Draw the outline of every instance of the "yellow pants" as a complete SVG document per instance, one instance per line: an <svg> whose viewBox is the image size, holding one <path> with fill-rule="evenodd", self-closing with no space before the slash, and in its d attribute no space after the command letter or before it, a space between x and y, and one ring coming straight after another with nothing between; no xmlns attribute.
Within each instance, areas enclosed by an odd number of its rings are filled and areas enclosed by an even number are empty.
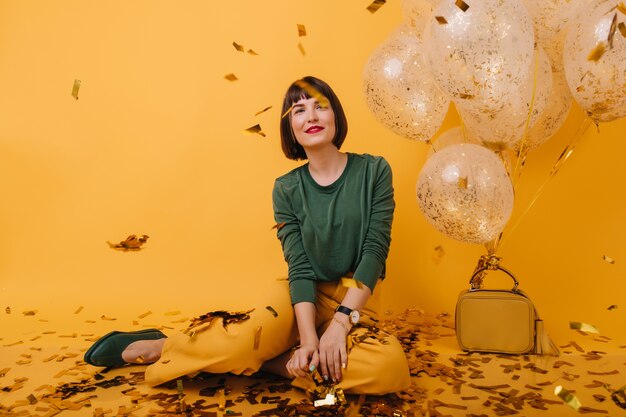
<svg viewBox="0 0 626 417"><path fill-rule="evenodd" d="M258 371L263 363L286 352L298 344L298 332L289 294L288 282L276 282L276 289L268 289L263 302L249 308L254 308L249 319L236 323L231 323L224 327L221 318L198 328L193 336L179 332L168 337L165 343L160 360L146 368L145 379L150 386L155 386L174 379L202 371L212 373L228 373L250 375ZM383 342L380 337L368 337L352 346L348 354L348 362L341 381L337 386L347 393L370 394L384 394L405 389L410 385L409 369L403 349L395 337L384 334ZM317 284L316 327L320 336L332 320L335 310L345 295L346 288L335 282ZM362 311L362 320L366 323L378 318L380 284ZM366 328L357 326L350 332L349 337L369 332ZM297 378L292 384L303 388L307 386L307 381ZM255 336L259 332L260 338L255 350ZM269 310L267 306L271 307L278 315Z"/></svg>

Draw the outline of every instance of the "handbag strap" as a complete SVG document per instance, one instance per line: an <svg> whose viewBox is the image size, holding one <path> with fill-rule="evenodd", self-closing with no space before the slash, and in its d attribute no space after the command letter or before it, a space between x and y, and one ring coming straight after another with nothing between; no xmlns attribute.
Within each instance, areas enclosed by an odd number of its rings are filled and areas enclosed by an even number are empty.
<svg viewBox="0 0 626 417"><path fill-rule="evenodd" d="M470 291L476 291L481 288L474 288L473 284L476 277L482 274L488 270L499 270L504 272L514 281L514 285L511 291L514 292L518 292L518 287L519 283L511 271L499 265L494 266L487 266L480 268L473 273L472 277L469 282L470 286L471 286Z"/></svg>

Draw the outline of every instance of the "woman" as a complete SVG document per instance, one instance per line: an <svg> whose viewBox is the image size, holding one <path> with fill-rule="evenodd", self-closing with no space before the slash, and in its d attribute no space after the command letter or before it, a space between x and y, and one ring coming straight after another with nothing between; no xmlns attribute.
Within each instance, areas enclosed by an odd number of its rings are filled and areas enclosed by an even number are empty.
<svg viewBox="0 0 626 417"><path fill-rule="evenodd" d="M155 330L125 333L113 332L99 340L85 355L86 362L101 366L118 366L125 363L154 363L146 369L146 381L153 386L181 376L198 372L251 374L261 369L294 378L294 386L306 387L306 375L317 368L325 379L331 380L348 393L379 394L399 391L411 385L408 366L401 346L395 338L377 331L372 326L377 318L379 291L372 293L384 275L394 208L391 170L384 158L340 152L340 148L347 134L347 122L340 101L328 84L314 77L306 77L290 85L284 98L280 132L283 151L288 158L296 160L308 159L308 163L277 179L272 193L277 231L289 269L288 294L283 283L277 283L277 288L269 292L274 298L269 309L266 302L248 311L248 317L234 324L219 326L209 323L191 335L181 333L168 337Z"/></svg>

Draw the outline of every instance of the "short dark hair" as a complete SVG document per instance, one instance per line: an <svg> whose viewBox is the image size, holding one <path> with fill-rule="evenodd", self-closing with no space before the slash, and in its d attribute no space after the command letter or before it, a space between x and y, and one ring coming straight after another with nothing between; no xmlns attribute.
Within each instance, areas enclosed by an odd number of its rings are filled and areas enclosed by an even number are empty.
<svg viewBox="0 0 626 417"><path fill-rule="evenodd" d="M327 98L334 113L335 119L335 136L332 142L339 150L343 143L347 134L348 128L347 120L342 106L338 98L330 86L325 82L313 76L307 76L292 83L285 94L281 113L280 130L282 150L287 158L294 160L301 160L308 159L304 149L297 141L294 135L291 125L291 115L290 111L293 105L299 101L304 97L308 99L312 97L311 90L319 92L323 96Z"/></svg>

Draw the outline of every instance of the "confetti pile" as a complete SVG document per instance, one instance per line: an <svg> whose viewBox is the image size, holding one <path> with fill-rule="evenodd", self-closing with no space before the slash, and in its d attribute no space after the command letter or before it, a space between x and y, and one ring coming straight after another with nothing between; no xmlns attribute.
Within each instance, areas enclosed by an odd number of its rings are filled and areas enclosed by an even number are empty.
<svg viewBox="0 0 626 417"><path fill-rule="evenodd" d="M144 382L144 368L139 365L107 370L90 366L81 361L83 353L97 337L93 327L103 334L111 328L129 326L123 320L99 314L101 320L83 320L80 316L91 309L80 306L62 322L75 327L75 332L67 333L49 329L54 320L40 319L43 313L34 309L17 313L8 306L2 317L3 328L18 329L26 337L7 340L5 335L0 341L0 415L9 417L26 416L54 416L61 413L65 416L243 416L394 416L545 416L584 413L622 415L626 406L623 354L614 356L608 352L623 352L626 346L611 346L611 338L574 327L571 340L560 346L564 353L559 357L542 357L527 355L472 354L460 352L456 344L453 319L447 314L431 315L417 309L409 309L395 316L391 311L367 333L367 337L385 338L387 333L395 334L406 352L413 383L405 392L380 396L349 395L323 381L318 375L312 374L313 387L306 392L292 387L288 380L262 373L250 377L200 374L150 389ZM214 312L194 319L170 317L181 315L180 311L161 312L150 310L132 320L132 326L154 327L155 317L175 323L175 327L161 325L162 330L183 331L218 316L231 318L230 326L236 326L238 320L245 320L247 312ZM150 318L152 324L139 321ZM350 339L349 344L360 343ZM40 326L42 331L32 331Z"/></svg>

